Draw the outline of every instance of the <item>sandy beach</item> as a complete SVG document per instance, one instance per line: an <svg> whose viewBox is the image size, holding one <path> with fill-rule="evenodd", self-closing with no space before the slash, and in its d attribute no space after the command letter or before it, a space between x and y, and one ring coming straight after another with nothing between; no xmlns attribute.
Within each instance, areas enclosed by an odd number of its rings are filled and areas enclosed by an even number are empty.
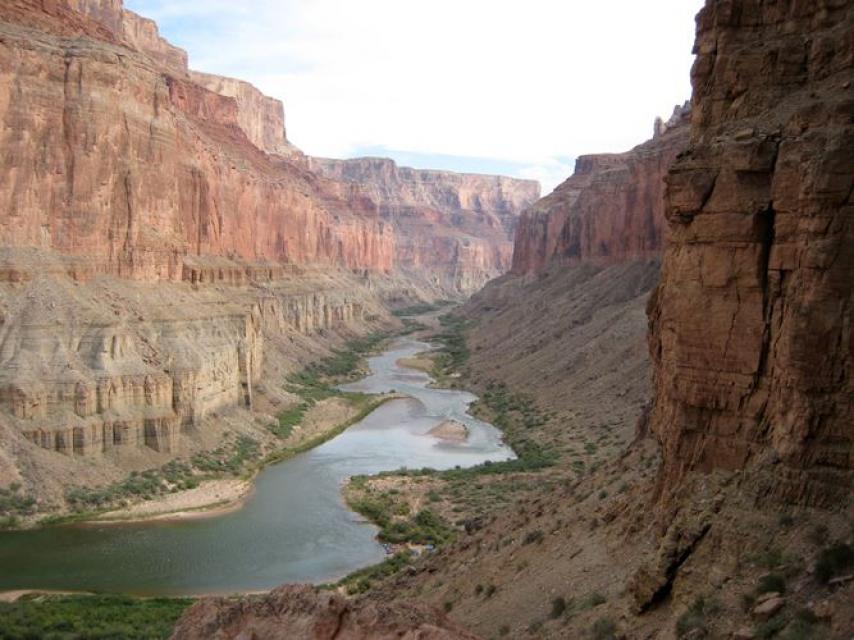
<svg viewBox="0 0 854 640"><path fill-rule="evenodd" d="M238 509L252 492L253 484L252 480L234 479L215 479L201 483L197 488L166 495L155 499L97 515L88 522L101 524L112 522L126 522L161 519L190 519L216 516Z"/></svg>

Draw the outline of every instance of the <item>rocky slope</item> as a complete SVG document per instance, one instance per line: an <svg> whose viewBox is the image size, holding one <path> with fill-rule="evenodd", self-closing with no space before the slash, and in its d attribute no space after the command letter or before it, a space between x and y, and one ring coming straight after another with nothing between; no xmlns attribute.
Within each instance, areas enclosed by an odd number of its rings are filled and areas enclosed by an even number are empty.
<svg viewBox="0 0 854 640"><path fill-rule="evenodd" d="M539 184L533 181L494 176L419 170L398 166L392 160L380 158L361 158L346 160L309 158L311 168L336 181L359 185L359 191L374 205L378 215L395 229L397 263L407 270L429 274L436 284L463 294L470 294L479 289L489 280L509 270L512 249L511 239L521 212L539 198Z"/></svg>
<svg viewBox="0 0 854 640"><path fill-rule="evenodd" d="M657 120L654 138L625 153L586 155L577 158L574 174L547 196L523 213L516 230L512 268L514 274L536 273L550 263L571 264L614 264L634 259L655 258L662 251L664 222L663 211L664 184L662 180L674 158L687 147L689 106L676 107L667 124Z"/></svg>
<svg viewBox="0 0 854 640"><path fill-rule="evenodd" d="M387 604L355 603L337 595L319 592L310 587L284 586L264 595L238 601L221 598L203 600L189 609L182 617L173 635L173 640L228 640L236 638L253 638L268 640L286 640L298 638L306 640L476 640L475 636L466 632L437 611L413 601L404 603Z"/></svg>

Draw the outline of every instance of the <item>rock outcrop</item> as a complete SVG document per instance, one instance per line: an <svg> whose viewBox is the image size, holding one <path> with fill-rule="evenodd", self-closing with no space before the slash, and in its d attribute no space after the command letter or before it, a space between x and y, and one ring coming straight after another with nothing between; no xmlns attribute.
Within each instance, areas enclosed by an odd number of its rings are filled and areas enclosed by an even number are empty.
<svg viewBox="0 0 854 640"><path fill-rule="evenodd" d="M268 153L289 156L297 151L288 141L286 135L284 108L280 101L264 95L252 85L244 81L190 70L190 76L193 82L218 94L234 98L237 106L237 124L255 146Z"/></svg>
<svg viewBox="0 0 854 640"><path fill-rule="evenodd" d="M377 604L350 600L330 592L321 592L309 586L284 586L262 596L251 596L244 599L208 598L202 599L183 614L172 636L172 640L229 640L239 638L254 638L258 640L289 640L299 638L305 640L477 640L475 636L463 630L438 611L415 601L387 604Z"/></svg>
<svg viewBox="0 0 854 640"><path fill-rule="evenodd" d="M688 145L688 108L677 106L671 119L665 124L657 120L655 137L625 153L585 155L576 159L575 173L548 195L523 213L516 230L512 268L513 274L539 273L548 263L610 265L637 259L647 259L659 256L663 247L664 209L664 177L676 156Z"/></svg>
<svg viewBox="0 0 854 640"><path fill-rule="evenodd" d="M534 181L487 175L465 174L400 167L392 160L380 158L361 158L346 160L309 158L309 166L329 178L348 185L357 185L357 191L349 196L362 198L371 204L378 215L395 229L397 262L403 269L429 274L436 284L453 291L470 295L489 280L509 270L512 251L511 239L521 212L539 198L539 184Z"/></svg>
<svg viewBox="0 0 854 640"><path fill-rule="evenodd" d="M61 276L37 276L25 283L0 289L0 407L22 435L42 448L74 455L97 455L118 447L147 447L160 452L174 452L179 430L193 430L212 412L253 405L253 387L261 377L265 353L264 336L307 335L365 324L365 312L372 304L363 293L309 274L301 274L296 278L266 281L252 279L253 287L222 291L216 281L152 286L107 280L81 285Z"/></svg>
<svg viewBox="0 0 854 640"><path fill-rule="evenodd" d="M655 403L650 427L662 444L661 490L668 495L690 471L737 470L752 465L773 467L773 481L758 491L783 500L814 506L842 505L850 494L854 464L854 334L852 330L854 266L854 4L844 1L708 0L698 19L690 149L678 159L667 176L667 217L670 239L665 253L661 283L649 307L651 352L655 369Z"/></svg>
<svg viewBox="0 0 854 640"><path fill-rule="evenodd" d="M88 17L107 28L119 42L125 43L131 48L144 53L158 64L177 72L186 72L188 67L188 57L184 50L174 46L159 35L159 31L155 22L123 8L123 0L66 0L67 6L71 9ZM52 4L61 6L64 2L60 1Z"/></svg>

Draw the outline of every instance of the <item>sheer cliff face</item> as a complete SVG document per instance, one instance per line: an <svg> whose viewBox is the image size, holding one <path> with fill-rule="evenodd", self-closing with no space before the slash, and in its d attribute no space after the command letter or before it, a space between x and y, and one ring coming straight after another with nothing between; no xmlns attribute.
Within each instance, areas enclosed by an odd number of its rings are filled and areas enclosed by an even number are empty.
<svg viewBox="0 0 854 640"><path fill-rule="evenodd" d="M157 37L154 25L125 10L115 14L116 3L80 2L81 13L57 10L56 15L32 3L26 13L17 2L0 8L3 36L0 46L0 116L5 124L0 141L4 153L0 173L0 198L9 205L0 213L0 228L5 246L36 247L80 258L78 271L113 274L140 279L180 279L184 255L208 255L302 263L325 263L348 268L390 272L395 242L390 226L334 198L318 178L300 166L270 153L286 148L281 107L239 83L220 82L216 88L233 96L213 92L187 76L184 62ZM64 37L74 24L97 40ZM21 27L21 23L40 25L40 33Z"/></svg>
<svg viewBox="0 0 854 640"><path fill-rule="evenodd" d="M240 80L193 71L189 71L192 82L221 95L234 98L237 106L237 124L256 147L268 153L287 156L295 153L295 149L286 139L284 107L280 101L266 96L249 83Z"/></svg>
<svg viewBox="0 0 854 640"><path fill-rule="evenodd" d="M391 159L365 158L346 160L310 158L308 166L329 178L345 185L357 185L351 196L363 198L378 214L394 228L396 237L396 261L405 269L428 273L444 288L461 293L471 293L479 289L484 283L508 270L512 249L511 238L521 211L539 198L539 184L533 181L494 176L419 170L397 166Z"/></svg>
<svg viewBox="0 0 854 640"><path fill-rule="evenodd" d="M687 112L678 107L667 127L662 124L653 139L625 153L580 156L577 160L574 174L547 196L523 213L516 230L512 269L515 274L537 273L550 263L610 265L637 259L657 257L662 251L664 221L663 178L676 156L687 144L688 135Z"/></svg>
<svg viewBox="0 0 854 640"><path fill-rule="evenodd" d="M776 483L765 490L782 498L808 504L832 503L851 486L854 411L852 284L854 280L854 123L854 4L844 1L709 0L698 18L690 149L674 165L667 178L667 217L670 233L660 286L650 305L651 351L655 367L655 405L650 426L663 445L662 487L669 491L690 470L739 469L749 464L776 464Z"/></svg>

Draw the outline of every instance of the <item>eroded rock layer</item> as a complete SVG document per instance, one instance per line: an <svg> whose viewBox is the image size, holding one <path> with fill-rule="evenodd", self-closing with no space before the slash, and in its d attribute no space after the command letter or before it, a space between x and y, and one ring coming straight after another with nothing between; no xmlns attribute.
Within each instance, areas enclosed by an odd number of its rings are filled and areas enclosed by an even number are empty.
<svg viewBox="0 0 854 640"><path fill-rule="evenodd" d="M399 166L391 160L380 158L361 158L346 160L309 158L309 167L336 181L359 186L355 194L371 203L379 216L394 226L396 239L396 261L403 269L430 274L434 282L452 291L468 294L478 290L486 282L508 270L512 253L512 236L521 212L539 198L539 184L534 181L495 176L420 170Z"/></svg>
<svg viewBox="0 0 854 640"><path fill-rule="evenodd" d="M222 598L204 598L183 614L172 636L173 640L222 640L234 638L257 638L267 640L286 640L297 638L308 640L332 640L336 639L361 640L477 640L475 636L463 630L438 611L415 601L385 604L352 601L331 592L321 592L307 586L284 586L264 595L238 600Z"/></svg>
<svg viewBox="0 0 854 640"><path fill-rule="evenodd" d="M655 368L655 404L651 426L663 446L662 489L672 492L688 471L743 468L749 464L776 465L775 482L764 490L784 499L810 505L838 505L850 489L854 456L854 401L852 307L854 268L854 4L844 1L709 0L698 18L690 149L675 164L667 176L667 217L670 233L660 286L650 306L650 346Z"/></svg>
<svg viewBox="0 0 854 640"><path fill-rule="evenodd" d="M574 174L551 193L524 212L516 229L512 268L514 274L539 273L548 263L611 265L635 259L656 258L662 251L664 221L663 178L674 159L687 145L688 135L687 119L689 111L687 107L677 107L667 124L657 121L655 137L625 153L586 155L577 158Z"/></svg>
<svg viewBox="0 0 854 640"><path fill-rule="evenodd" d="M61 276L39 276L22 285L6 285L0 291L0 407L19 433L42 448L73 455L96 455L120 446L146 447L163 452L177 452L175 445L179 430L192 430L213 412L253 406L253 386L259 381L265 362L264 336L313 335L321 331L361 327L368 308L376 315L378 302L369 299L349 282L326 278L318 274L303 274L298 278L253 283L252 288L226 289L206 285L129 283L105 278L83 285Z"/></svg>

